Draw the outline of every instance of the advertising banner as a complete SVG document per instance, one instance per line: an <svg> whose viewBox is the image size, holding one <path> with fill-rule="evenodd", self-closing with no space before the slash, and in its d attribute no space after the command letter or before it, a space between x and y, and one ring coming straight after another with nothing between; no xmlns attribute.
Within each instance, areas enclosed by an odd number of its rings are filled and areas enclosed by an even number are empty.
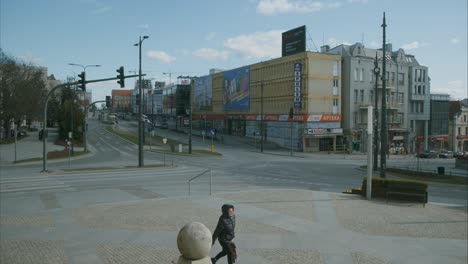
<svg viewBox="0 0 468 264"><path fill-rule="evenodd" d="M247 66L224 72L223 75L223 110L250 110L250 68L251 67Z"/></svg>
<svg viewBox="0 0 468 264"><path fill-rule="evenodd" d="M199 77L194 80L194 91L193 106L195 111L212 111L212 92L213 88L212 83L212 75L208 75L208 76Z"/></svg>
<svg viewBox="0 0 468 264"><path fill-rule="evenodd" d="M305 37L306 33L306 29L305 25L300 27L290 30L286 32L282 33L282 57L294 54L301 52L305 52L306 48L306 39Z"/></svg>

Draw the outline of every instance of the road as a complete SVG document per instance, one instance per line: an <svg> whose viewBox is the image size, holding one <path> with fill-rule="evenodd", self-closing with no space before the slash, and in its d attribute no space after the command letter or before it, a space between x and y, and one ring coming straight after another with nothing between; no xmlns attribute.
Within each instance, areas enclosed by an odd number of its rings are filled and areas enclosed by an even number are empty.
<svg viewBox="0 0 468 264"><path fill-rule="evenodd" d="M211 170L213 181L213 190L240 190L260 188L297 188L341 193L354 187L359 187L366 174L360 167L366 163L364 156L354 155L334 155L320 154L302 155L298 153L291 157L287 151L274 151L266 150L262 154L250 144L227 139L222 143L216 143L215 147L217 152L223 153L223 156L195 156L174 155L145 151L145 166L174 165L174 167L136 169L93 171L89 172L77 171L86 168L97 168L106 169L138 165L138 146L105 131L95 119L90 119L88 141L92 154L71 160L70 167L76 171L69 171L68 161L52 162L47 167L53 172L48 174L39 173L39 164L24 165L4 168L1 179L1 195L35 191L39 192L50 191L76 191L90 189L120 189L125 188L144 193L149 191L148 196L166 196L183 195L187 193L187 180L207 170ZM429 198L431 202L467 205L468 193L466 186L429 183ZM414 163L414 159L391 158L388 166L410 167ZM209 188L208 176L204 176L193 181L194 188L207 192ZM157 134L177 139L182 142L187 141L187 136L166 130L157 130ZM210 141L202 142L201 138L193 137L194 148L210 149ZM136 129L136 123L122 121L118 124L120 128L131 131ZM160 189L161 181L168 180L173 192L172 194ZM436 160L448 167L450 160ZM427 161L419 161L423 164Z"/></svg>

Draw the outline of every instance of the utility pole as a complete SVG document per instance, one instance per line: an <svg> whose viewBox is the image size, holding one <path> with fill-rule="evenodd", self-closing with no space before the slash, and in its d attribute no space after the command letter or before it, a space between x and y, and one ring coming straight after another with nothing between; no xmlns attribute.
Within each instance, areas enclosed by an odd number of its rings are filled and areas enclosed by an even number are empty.
<svg viewBox="0 0 468 264"><path fill-rule="evenodd" d="M382 124L381 125L381 150L380 173L380 178L386 178L386 163L387 141L387 137L386 104L386 99L387 95L386 86L386 80L387 76L386 71L386 31L387 23L386 25L385 11L383 17L383 23L381 26L383 29L383 55L382 78L382 99L381 120Z"/></svg>

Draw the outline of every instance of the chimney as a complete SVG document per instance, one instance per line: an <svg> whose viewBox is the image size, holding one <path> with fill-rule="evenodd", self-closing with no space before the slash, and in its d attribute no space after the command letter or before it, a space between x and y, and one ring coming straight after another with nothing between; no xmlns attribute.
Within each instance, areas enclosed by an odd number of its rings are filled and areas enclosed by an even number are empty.
<svg viewBox="0 0 468 264"><path fill-rule="evenodd" d="M328 45L325 45L321 46L321 53L325 53L329 51L330 50L330 46Z"/></svg>

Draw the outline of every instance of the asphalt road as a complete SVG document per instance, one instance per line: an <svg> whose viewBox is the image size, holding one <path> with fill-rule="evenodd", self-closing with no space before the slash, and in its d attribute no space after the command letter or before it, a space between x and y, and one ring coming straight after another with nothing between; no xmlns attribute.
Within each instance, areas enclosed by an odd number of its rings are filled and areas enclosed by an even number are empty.
<svg viewBox="0 0 468 264"><path fill-rule="evenodd" d="M296 188L334 192L342 192L360 185L367 172L359 168L367 162L364 157L320 154L302 156L298 153L291 157L287 151L274 151L266 150L262 154L252 144L227 140L222 143L215 143L215 150L224 156L184 156L145 151L145 165L175 165L175 168L154 168L142 171L137 169L120 171L86 172L79 171L69 172L68 160L50 163L48 167L54 173L42 176L40 184L26 177L18 190L37 191L47 189L46 185L55 186L52 190L69 189L90 189L127 188L138 190L158 189L161 179L158 175L173 175L167 180L174 180L174 193L186 193L187 180L206 170L212 170L214 189L235 190L262 188ZM92 154L71 160L70 169L122 167L138 165L138 146L105 131L96 119L90 119L88 141ZM467 205L468 191L467 186L429 183L429 201L434 202ZM39 171L40 163L18 167L4 168L5 175L17 175L26 176ZM167 130L157 129L156 134L170 137L185 142L188 136ZM404 167L413 165L414 159L389 159L389 164ZM209 149L211 142L207 140L203 143L201 138L193 137L194 148ZM117 126L128 131L137 130L136 122L121 121ZM205 176L193 182L206 192L209 179ZM8 178L12 190L7 193L14 193L15 182ZM449 166L449 160L436 160ZM27 186L28 181L35 184Z"/></svg>

